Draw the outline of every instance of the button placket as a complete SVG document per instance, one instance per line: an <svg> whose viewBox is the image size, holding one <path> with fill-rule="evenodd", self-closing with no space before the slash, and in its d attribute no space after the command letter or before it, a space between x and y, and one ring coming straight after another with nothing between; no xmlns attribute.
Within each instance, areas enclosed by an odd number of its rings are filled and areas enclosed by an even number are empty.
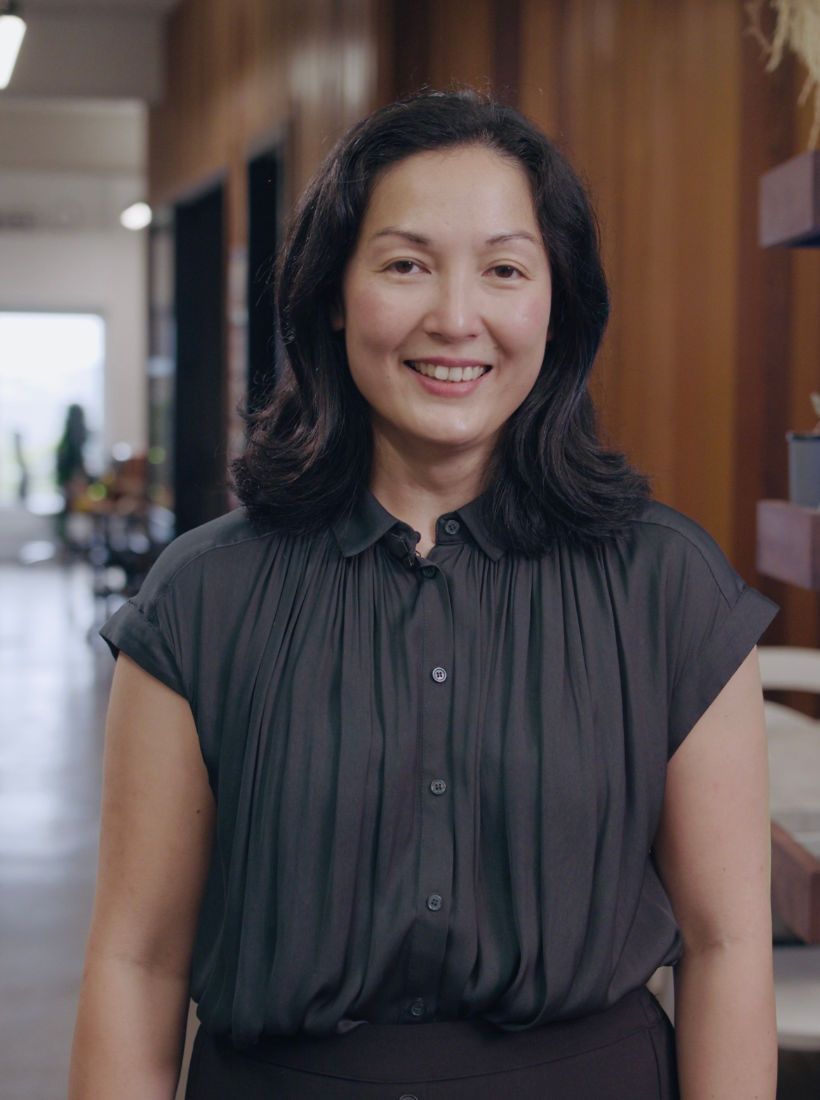
<svg viewBox="0 0 820 1100"><path fill-rule="evenodd" d="M440 987L448 929L454 855L452 804L450 798L432 797L429 792L420 802L421 827L419 868L416 891L417 909L407 968L407 1019L427 1020L434 1016L436 1008L435 991ZM448 774L452 716L452 673L454 658L454 636L452 606L446 575L439 570L439 583L421 586L418 591L422 616L420 750L420 777L426 790L437 796L447 791L447 783L441 777Z"/></svg>

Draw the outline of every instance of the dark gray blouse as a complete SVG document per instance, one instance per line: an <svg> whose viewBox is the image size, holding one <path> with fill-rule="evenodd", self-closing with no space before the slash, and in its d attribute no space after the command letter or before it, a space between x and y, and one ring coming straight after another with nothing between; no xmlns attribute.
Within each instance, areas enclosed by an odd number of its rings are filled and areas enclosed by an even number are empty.
<svg viewBox="0 0 820 1100"><path fill-rule="evenodd" d="M594 549L560 548L536 561L503 551L492 542L479 498L437 520L435 546L426 559L414 554L419 535L364 490L349 518L313 538L254 529L242 507L176 538L155 563L139 594L110 617L100 632L116 657L119 648L190 702L217 805L216 837L194 955L191 986L204 1027L243 1046L267 1034L344 1032L365 1022L408 1024L480 1016L509 1031L603 1009L680 956L681 936L650 852L663 800L666 762L772 621L778 606L742 581L711 537L692 520L660 502L650 502L624 533Z"/></svg>

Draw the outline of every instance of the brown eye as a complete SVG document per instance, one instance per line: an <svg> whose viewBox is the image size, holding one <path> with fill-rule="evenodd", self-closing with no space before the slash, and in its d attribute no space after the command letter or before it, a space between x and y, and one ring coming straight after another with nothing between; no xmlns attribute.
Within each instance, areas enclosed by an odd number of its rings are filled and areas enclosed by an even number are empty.
<svg viewBox="0 0 820 1100"><path fill-rule="evenodd" d="M418 266L415 261L405 260L396 260L389 264L387 270L394 271L399 274L407 274L411 273L406 269ZM399 270L399 268L403 268L403 270Z"/></svg>
<svg viewBox="0 0 820 1100"><path fill-rule="evenodd" d="M514 276L522 274L513 265L506 264L502 265L496 265L492 270L499 274L501 278L507 281L514 281Z"/></svg>

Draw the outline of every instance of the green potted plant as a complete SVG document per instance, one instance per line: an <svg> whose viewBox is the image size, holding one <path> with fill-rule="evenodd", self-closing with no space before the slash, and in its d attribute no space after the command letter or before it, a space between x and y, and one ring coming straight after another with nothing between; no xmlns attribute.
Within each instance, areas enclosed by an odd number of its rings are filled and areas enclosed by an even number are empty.
<svg viewBox="0 0 820 1100"><path fill-rule="evenodd" d="M800 432L790 431L786 433L789 449L789 497L791 502L805 507L820 508L820 419L811 432ZM820 417L820 393L811 393L811 399L815 415Z"/></svg>

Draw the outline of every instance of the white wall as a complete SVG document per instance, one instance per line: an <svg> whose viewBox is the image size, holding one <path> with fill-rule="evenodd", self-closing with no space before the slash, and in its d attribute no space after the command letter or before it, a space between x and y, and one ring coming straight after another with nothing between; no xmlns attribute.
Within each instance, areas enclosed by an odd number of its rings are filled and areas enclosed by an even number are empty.
<svg viewBox="0 0 820 1100"><path fill-rule="evenodd" d="M114 442L124 441L141 450L147 446L146 403L146 296L145 291L146 235L121 229L104 232L0 232L0 310L84 311L101 313L106 322L106 362L104 444L107 453Z"/></svg>
<svg viewBox="0 0 820 1100"><path fill-rule="evenodd" d="M176 4L176 0L27 0L20 6L28 27L5 99L18 95L63 96L137 97L155 103L162 99L164 82L163 39L164 17Z"/></svg>
<svg viewBox="0 0 820 1100"><path fill-rule="evenodd" d="M35 170L69 170L85 173L131 173L143 171L145 153L145 105L132 99L114 100L20 97L10 98L6 90L0 97L0 165Z"/></svg>
<svg viewBox="0 0 820 1100"><path fill-rule="evenodd" d="M145 194L146 107L141 102L24 98L0 101L0 310L92 311L102 313L106 323L105 408L103 443L107 453L114 442L124 441L140 451L147 445L146 375L147 339L146 271L146 234L124 230L117 220L122 207Z"/></svg>

